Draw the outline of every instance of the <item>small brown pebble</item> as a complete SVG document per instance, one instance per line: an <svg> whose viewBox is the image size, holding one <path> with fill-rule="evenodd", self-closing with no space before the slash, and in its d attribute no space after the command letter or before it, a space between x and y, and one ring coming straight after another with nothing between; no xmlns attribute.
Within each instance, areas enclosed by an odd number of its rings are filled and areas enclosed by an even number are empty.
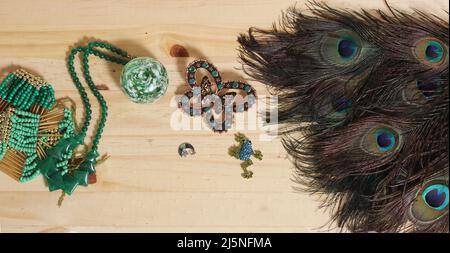
<svg viewBox="0 0 450 253"><path fill-rule="evenodd" d="M104 84L99 84L101 85L96 85L97 89L100 90L109 90L109 87L108 86Z"/></svg>
<svg viewBox="0 0 450 253"><path fill-rule="evenodd" d="M95 184L97 182L96 173L93 173L89 175L88 178L88 184Z"/></svg>
<svg viewBox="0 0 450 253"><path fill-rule="evenodd" d="M180 45L176 44L172 46L170 50L170 55L173 57L189 57L189 54L185 47L184 47Z"/></svg>

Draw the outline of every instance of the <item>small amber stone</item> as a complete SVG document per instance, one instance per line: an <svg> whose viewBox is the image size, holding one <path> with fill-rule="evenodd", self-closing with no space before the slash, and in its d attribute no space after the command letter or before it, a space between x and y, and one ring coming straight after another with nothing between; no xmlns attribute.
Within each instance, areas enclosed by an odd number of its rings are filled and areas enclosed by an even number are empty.
<svg viewBox="0 0 450 253"><path fill-rule="evenodd" d="M93 173L89 175L88 178L88 184L95 184L97 181L96 173Z"/></svg>

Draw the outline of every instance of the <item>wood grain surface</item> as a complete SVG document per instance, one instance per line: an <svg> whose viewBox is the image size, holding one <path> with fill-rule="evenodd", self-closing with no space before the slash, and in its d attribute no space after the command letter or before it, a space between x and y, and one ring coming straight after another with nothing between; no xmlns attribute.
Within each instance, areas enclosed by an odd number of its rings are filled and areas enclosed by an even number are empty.
<svg viewBox="0 0 450 253"><path fill-rule="evenodd" d="M328 221L329 213L318 209L320 197L296 192L292 167L278 139L271 141L259 140L264 129L243 130L253 141L255 147L263 151L264 159L253 164L254 178L250 180L241 179L239 161L227 156L227 148L234 143L232 130L225 134L215 134L208 130L180 131L171 128L170 118L177 109L171 105L171 100L184 86L184 72L187 64L197 58L209 58L223 73L224 79L246 79L237 60L237 35L246 31L250 26L268 27L279 18L281 11L294 4L305 9L305 1L276 0L156 0L138 1L100 0L92 1L70 0L0 0L0 74L2 78L10 71L21 66L43 77L55 87L57 97L71 96L82 110L79 96L67 72L65 61L69 47L93 39L106 40L138 56L151 56L162 62L169 72L170 86L165 96L154 104L140 105L130 102L122 93L118 83L121 67L93 59L91 71L95 82L100 85L109 105L109 117L99 151L110 154L110 158L98 168L98 183L87 188L81 187L58 208L59 192L49 193L41 176L30 183L18 184L0 172L0 232L270 232L323 232L320 227ZM390 0L392 7L404 9L417 8L445 16L444 10L448 10L448 2L443 0ZM348 8L386 8L384 1L337 0L328 2L333 6ZM178 156L177 148L181 142L190 142L196 147L197 155L183 159ZM174 57L172 52L185 48L190 57ZM261 96L267 93L263 84L251 81ZM92 100L96 119L97 104Z"/></svg>

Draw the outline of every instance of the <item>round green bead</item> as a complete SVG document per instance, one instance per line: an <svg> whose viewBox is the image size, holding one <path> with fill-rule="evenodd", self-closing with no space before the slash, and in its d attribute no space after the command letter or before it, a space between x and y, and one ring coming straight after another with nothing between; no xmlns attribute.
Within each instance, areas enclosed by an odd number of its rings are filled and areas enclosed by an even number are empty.
<svg viewBox="0 0 450 253"><path fill-rule="evenodd" d="M139 57L141 58L136 58L128 62L123 68L121 78L121 87L124 92L133 102L140 103L151 103L157 101L160 97L164 95L167 90L169 80L167 72L164 66L158 61L152 58L146 57Z"/></svg>

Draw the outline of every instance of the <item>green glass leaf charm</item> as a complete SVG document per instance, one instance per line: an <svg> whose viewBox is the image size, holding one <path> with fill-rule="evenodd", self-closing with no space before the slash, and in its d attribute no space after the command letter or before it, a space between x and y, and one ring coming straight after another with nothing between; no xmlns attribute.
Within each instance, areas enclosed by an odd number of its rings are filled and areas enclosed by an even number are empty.
<svg viewBox="0 0 450 253"><path fill-rule="evenodd" d="M66 194L71 195L74 191L78 185L79 184L78 179L70 175L67 174L63 176L64 185L63 185L62 189Z"/></svg>
<svg viewBox="0 0 450 253"><path fill-rule="evenodd" d="M97 151L95 150L91 150L86 156L84 161L79 165L79 170L87 171L89 174L94 173L95 173L96 170L95 169L96 160L99 155Z"/></svg>
<svg viewBox="0 0 450 253"><path fill-rule="evenodd" d="M48 186L50 192L57 190L62 189L64 184L63 177L61 174L55 173L50 176L48 176L46 177Z"/></svg>
<svg viewBox="0 0 450 253"><path fill-rule="evenodd" d="M82 170L75 170L73 173L73 177L77 180L78 184L84 186L88 186L88 177L90 173L88 171Z"/></svg>
<svg viewBox="0 0 450 253"><path fill-rule="evenodd" d="M146 57L139 57L128 62L123 68L120 81L121 83L121 87L125 94L135 103L152 103L158 100L162 96L164 95L167 90L168 84L168 75L164 66L158 61L152 58Z"/></svg>

